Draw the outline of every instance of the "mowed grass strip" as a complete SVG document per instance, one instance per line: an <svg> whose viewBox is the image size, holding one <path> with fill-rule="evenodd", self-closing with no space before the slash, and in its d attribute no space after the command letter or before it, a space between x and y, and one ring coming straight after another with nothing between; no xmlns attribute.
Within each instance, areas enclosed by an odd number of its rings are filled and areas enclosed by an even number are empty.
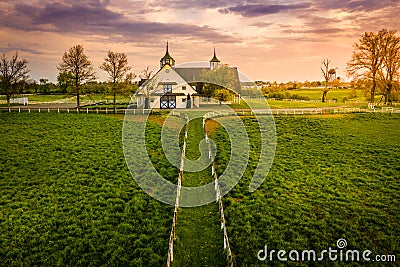
<svg viewBox="0 0 400 267"><path fill-rule="evenodd" d="M212 266L227 266L226 254L223 249L223 237L221 229L220 216L217 203L212 203L204 206L191 208L179 208L178 213L177 236L177 240L174 247L174 259L173 266L191 266L195 267ZM204 134L202 126L202 118L191 120L189 126L187 144L186 157L191 160L197 159L200 155L199 146L199 141L204 138ZM209 183L213 181L210 168L204 170L196 173L184 172L184 177L182 183L183 186L199 186Z"/></svg>

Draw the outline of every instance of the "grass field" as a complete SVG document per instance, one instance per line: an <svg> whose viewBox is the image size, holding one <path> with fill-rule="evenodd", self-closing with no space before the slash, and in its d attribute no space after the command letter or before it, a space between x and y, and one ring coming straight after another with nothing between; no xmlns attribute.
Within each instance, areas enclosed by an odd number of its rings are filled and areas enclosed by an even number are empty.
<svg viewBox="0 0 400 267"><path fill-rule="evenodd" d="M166 263L167 246L172 218L173 209L151 198L135 184L126 166L122 150L121 137L122 117L100 116L85 114L22 114L13 113L0 115L0 134L1 138L0 163L1 174L0 183L0 266L50 266L54 265L67 266L162 266ZM150 127L149 134L155 131Z"/></svg>
<svg viewBox="0 0 400 267"><path fill-rule="evenodd" d="M164 266L166 262L169 236L172 220L173 208L152 199L137 186L131 177L124 160L121 142L122 116L92 114L2 113L0 117L0 170L0 266L46 266L50 265L87 266ZM279 265L279 261L263 262L257 261L257 252L266 245L271 249L313 249L317 251L335 246L338 238L346 238L349 249L371 250L374 254L395 254L399 261L400 207L399 186L400 156L400 117L396 114L358 114L293 117L276 117L278 142L274 165L260 189L252 194L248 192L248 184L258 156L258 134L255 122L251 117L242 118L250 134L252 149L249 167L239 184L224 198L225 212L232 251L237 266L252 266ZM203 219L207 231L199 230L203 241L209 239L209 245L218 244L223 245L210 228L216 222L215 229L219 231L218 210L206 207L191 214L182 212L177 225L183 229L194 228L190 220L196 216ZM157 122L160 116L154 116L147 129L147 142L153 163L172 181L178 171L167 163L158 147L161 128ZM219 149L216 159L221 172L229 156L229 148L225 131L217 126L214 130L213 138ZM216 258L203 249L194 256L191 245L190 257L213 258L202 262L203 266L214 266ZM181 232L176 248L185 251L184 237L194 236L188 232ZM197 142L193 142L188 150L195 158ZM340 262L325 261L318 265L338 266ZM193 128L193 138L202 138L197 128ZM314 266L308 262L295 262L295 266ZM193 181L201 182L204 177L195 177ZM196 226L201 220L194 220Z"/></svg>
<svg viewBox="0 0 400 267"><path fill-rule="evenodd" d="M264 266L267 262L259 262L256 253L267 245L270 250L310 250L321 251L330 247L335 247L337 239L344 238L348 241L348 249L371 250L374 254L394 254L399 260L400 206L399 186L400 156L400 117L379 114L306 117L276 117L278 141L275 159L269 174L260 189L251 195L248 191L248 185L258 157L256 123L250 118L243 119L251 135L251 142L254 148L252 152L250 166L239 184L224 199L232 248L238 266ZM221 127L213 134L221 153L217 157L217 161L222 168L225 164L224 159L229 158L229 148L226 143L227 135ZM325 260L317 265L330 266L339 266L339 262L332 262ZM294 266L309 266L310 262L295 262ZM274 266L279 264L275 256ZM364 263L351 265L363 266Z"/></svg>
<svg viewBox="0 0 400 267"><path fill-rule="evenodd" d="M291 90L283 91L284 92L288 92L292 95L297 94L301 96L309 97L312 100L321 100L322 96L322 89L293 89L295 90ZM337 102L342 102L343 97L344 98L351 98L352 93L352 89L330 89L327 94L327 99L329 100L336 99L339 101ZM366 101L363 90L356 90L356 98L354 99Z"/></svg>

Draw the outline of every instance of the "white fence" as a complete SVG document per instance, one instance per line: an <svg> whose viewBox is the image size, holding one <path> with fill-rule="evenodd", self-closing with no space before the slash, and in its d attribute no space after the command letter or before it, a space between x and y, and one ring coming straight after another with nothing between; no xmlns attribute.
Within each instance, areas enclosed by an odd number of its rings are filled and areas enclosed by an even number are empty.
<svg viewBox="0 0 400 267"><path fill-rule="evenodd" d="M226 226L226 222L224 214L224 210L221 196L220 189L218 182L218 176L215 170L214 160L211 163L212 170L211 168L212 175L214 179L216 195L216 201L218 202L220 214L221 214L221 228L223 232L224 249L227 251L227 255L228 267L233 267L233 264L232 253L230 245ZM206 129L206 120L210 117L205 116L208 114L205 114L203 118L203 127L205 134L206 143L208 144L209 159L213 159L209 141Z"/></svg>
<svg viewBox="0 0 400 267"><path fill-rule="evenodd" d="M185 117L186 122L185 125L185 132L183 145L182 152L181 156L180 169L178 177L178 181L176 197L172 226L170 236L168 248L168 254L166 267L170 267L172 262L173 262L173 251L174 241L176 238L176 231L177 217L179 204L180 194L181 190L183 173L186 148L186 144L188 132L188 126L189 120L187 114Z"/></svg>
<svg viewBox="0 0 400 267"><path fill-rule="evenodd" d="M28 98L26 97L22 98L14 98L10 99L10 104L17 104L28 105L29 101L28 103Z"/></svg>
<svg viewBox="0 0 400 267"><path fill-rule="evenodd" d="M30 107L7 108L1 109L0 108L0 112L3 111L11 113L12 112L19 112L19 113L23 112L34 113L32 112L41 113L102 113L109 114L114 113L114 109L112 108L106 108L102 109L98 108L80 108L80 110L77 108L39 108L30 106ZM152 109L133 109L130 108L126 109L116 109L116 113L119 114L126 114L129 109L130 113L131 114L135 115L139 115L150 114L152 111Z"/></svg>

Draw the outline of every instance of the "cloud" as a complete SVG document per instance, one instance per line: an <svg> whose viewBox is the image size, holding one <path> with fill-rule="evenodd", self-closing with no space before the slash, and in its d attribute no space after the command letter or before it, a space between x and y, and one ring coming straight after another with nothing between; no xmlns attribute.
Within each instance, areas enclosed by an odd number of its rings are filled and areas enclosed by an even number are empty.
<svg viewBox="0 0 400 267"><path fill-rule="evenodd" d="M253 26L261 28L273 26L274 24L275 23L263 22L255 22L257 23L253 23L248 26Z"/></svg>
<svg viewBox="0 0 400 267"><path fill-rule="evenodd" d="M8 45L6 46L0 46L0 53L7 53L11 52L13 53L17 51L20 52L24 52L36 55L43 55L47 53L41 52L43 51L28 48L24 46L18 45L16 45L12 46Z"/></svg>
<svg viewBox="0 0 400 267"><path fill-rule="evenodd" d="M120 13L107 9L108 1L99 1L93 0L80 2L68 0L63 2L51 2L43 4L27 5L29 4L15 4L12 11L2 18L0 18L0 24L10 28L28 31L36 31L83 34L96 35L104 35L111 39L116 36L122 37L126 40L133 40L137 42L145 42L151 39L172 36L177 36L190 39L196 38L217 43L222 42L236 42L236 39L228 35L219 32L215 29L208 26L200 26L188 24L151 22L146 20L131 19Z"/></svg>
<svg viewBox="0 0 400 267"><path fill-rule="evenodd" d="M160 7L160 6L164 7L175 8L192 9L194 8L211 9L226 7L230 5L235 1L225 0L218 1L212 0L183 0L185 1L179 0L172 0L170 1L152 1L150 5ZM235 0L237 1L235 2L242 2L240 1ZM255 2L253 1L247 1L250 2Z"/></svg>
<svg viewBox="0 0 400 267"><path fill-rule="evenodd" d="M382 8L398 6L400 2L400 0L353 0L349 1L335 0L326 1L324 0L320 0L315 3L319 8L324 10L329 9L338 9L351 12L358 11L370 11L382 9Z"/></svg>
<svg viewBox="0 0 400 267"><path fill-rule="evenodd" d="M305 3L288 4L284 5L280 4L250 4L238 5L225 8L218 11L223 14L232 13L241 15L245 17L256 17L266 15L276 14L282 12L292 10L298 10L307 9L311 7L310 3L305 2Z"/></svg>

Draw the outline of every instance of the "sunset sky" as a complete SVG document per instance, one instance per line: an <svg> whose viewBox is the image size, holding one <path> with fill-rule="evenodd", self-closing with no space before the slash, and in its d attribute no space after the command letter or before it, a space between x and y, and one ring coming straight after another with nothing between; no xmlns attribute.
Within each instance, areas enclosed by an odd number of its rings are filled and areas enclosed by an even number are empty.
<svg viewBox="0 0 400 267"><path fill-rule="evenodd" d="M60 63L62 54L73 45L82 44L87 55L94 65L100 81L104 81L107 75L98 68L109 50L126 53L134 72L139 73L147 66L158 71L160 57L164 56L166 40L169 40L170 53L177 64L193 61L210 61L215 46L218 58L224 63L237 67L242 72L254 80L275 81L287 81L322 80L320 68L323 59L328 58L332 60L332 67L337 67L339 76L346 78L345 68L353 50L352 46L365 31L378 31L383 28L400 31L400 0L355 0L349 1L333 0L301 1L291 0L285 1L271 0L257 1L175 0L163 1L91 0L77 1L69 0L47 1L18 0L14 1L0 0L0 53L10 56L16 51L29 61L30 75L33 79L47 78L55 83L58 71L56 65Z"/></svg>

